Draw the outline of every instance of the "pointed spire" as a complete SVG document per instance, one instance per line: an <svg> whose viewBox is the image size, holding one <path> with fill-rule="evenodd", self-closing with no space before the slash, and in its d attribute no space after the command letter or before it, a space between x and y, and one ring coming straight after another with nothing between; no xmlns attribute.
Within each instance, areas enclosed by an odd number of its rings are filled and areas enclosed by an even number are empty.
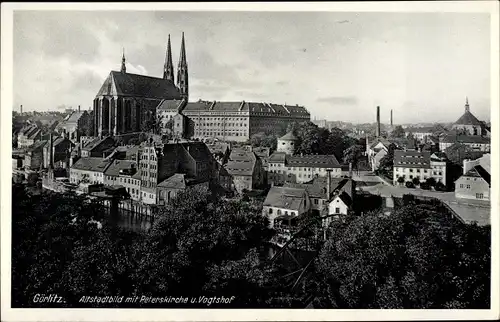
<svg viewBox="0 0 500 322"><path fill-rule="evenodd" d="M468 100L468 99L467 95L466 98L465 111L468 112L470 111Z"/></svg>
<svg viewBox="0 0 500 322"><path fill-rule="evenodd" d="M121 67L121 71L122 73L126 73L126 67L125 63L126 61L125 56L125 52L123 47L122 62Z"/></svg>
<svg viewBox="0 0 500 322"><path fill-rule="evenodd" d="M178 64L177 85L179 89L181 96L186 100L188 100L188 70L186 54L185 45L184 32L182 33L181 48L180 55Z"/></svg>
<svg viewBox="0 0 500 322"><path fill-rule="evenodd" d="M172 59L171 44L170 37L170 33L168 36L167 50L165 60L163 78L172 81L173 84L174 82L174 71Z"/></svg>

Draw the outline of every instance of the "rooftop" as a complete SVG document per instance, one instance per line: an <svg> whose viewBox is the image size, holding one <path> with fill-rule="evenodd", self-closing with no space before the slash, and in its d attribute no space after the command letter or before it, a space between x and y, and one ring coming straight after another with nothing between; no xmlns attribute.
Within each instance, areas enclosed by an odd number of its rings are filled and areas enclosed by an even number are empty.
<svg viewBox="0 0 500 322"><path fill-rule="evenodd" d="M263 204L265 206L269 206L293 210L300 210L302 205L307 197L307 193L305 189L295 188L281 187L273 186L269 191Z"/></svg>
<svg viewBox="0 0 500 322"><path fill-rule="evenodd" d="M73 169L91 171L100 172L104 172L111 163L111 162L106 160L102 158L94 157L89 157L85 158L81 158L76 162L75 162L71 168Z"/></svg>
<svg viewBox="0 0 500 322"><path fill-rule="evenodd" d="M394 166L409 168L430 168L430 156L431 156L430 152L408 151L394 150Z"/></svg>

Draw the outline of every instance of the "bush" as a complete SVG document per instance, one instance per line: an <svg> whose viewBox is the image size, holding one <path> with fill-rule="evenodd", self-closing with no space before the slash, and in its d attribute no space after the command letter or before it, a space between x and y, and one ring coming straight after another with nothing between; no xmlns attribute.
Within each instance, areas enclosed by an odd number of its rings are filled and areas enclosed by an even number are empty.
<svg viewBox="0 0 500 322"><path fill-rule="evenodd" d="M397 182L401 184L405 182L403 177L398 177Z"/></svg>
<svg viewBox="0 0 500 322"><path fill-rule="evenodd" d="M414 182L408 181L405 183L405 186L408 188L413 188L416 186L412 183Z"/></svg>
<svg viewBox="0 0 500 322"><path fill-rule="evenodd" d="M434 187L436 184L436 182L434 178L432 177L429 178L428 179L427 177L426 182L429 186Z"/></svg>
<svg viewBox="0 0 500 322"><path fill-rule="evenodd" d="M440 181L436 183L435 188L438 191L445 191L446 189L445 185L441 182Z"/></svg>
<svg viewBox="0 0 500 322"><path fill-rule="evenodd" d="M430 185L428 183L424 182L420 184L420 188L426 190L430 190Z"/></svg>
<svg viewBox="0 0 500 322"><path fill-rule="evenodd" d="M420 183L420 182L419 178L416 177L412 179L413 184L415 185L419 185Z"/></svg>

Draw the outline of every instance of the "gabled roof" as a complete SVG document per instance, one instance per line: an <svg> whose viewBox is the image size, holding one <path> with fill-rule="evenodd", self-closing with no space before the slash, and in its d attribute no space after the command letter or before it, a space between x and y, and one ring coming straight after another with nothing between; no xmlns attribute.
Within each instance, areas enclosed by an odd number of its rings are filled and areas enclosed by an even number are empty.
<svg viewBox="0 0 500 322"><path fill-rule="evenodd" d="M350 207L352 204L352 199L346 192L342 192L336 197L339 198L346 206Z"/></svg>
<svg viewBox="0 0 500 322"><path fill-rule="evenodd" d="M230 175L237 176L252 176L253 174L254 169L255 165L255 160L251 160L247 159L248 160L241 160L237 161L233 160L229 160L224 166L224 167Z"/></svg>
<svg viewBox="0 0 500 322"><path fill-rule="evenodd" d="M400 167L411 168L430 168L430 152L408 151L394 150L394 166Z"/></svg>
<svg viewBox="0 0 500 322"><path fill-rule="evenodd" d="M156 108L157 110L161 110L174 112L179 111L180 107L181 108L184 101L183 100L171 99L165 99L161 101Z"/></svg>
<svg viewBox="0 0 500 322"><path fill-rule="evenodd" d="M301 206L303 205L304 201L307 197L307 193L305 189L291 188L285 187L281 187L273 186L269 191L263 204L265 206L278 207L278 208L294 210L300 210Z"/></svg>
<svg viewBox="0 0 500 322"><path fill-rule="evenodd" d="M176 173L158 184L158 187L167 188L181 189L185 189L187 185L185 179L185 174L177 173Z"/></svg>
<svg viewBox="0 0 500 322"><path fill-rule="evenodd" d="M328 168L336 168L341 166L338 161L334 155L286 155L286 165L293 167L305 167Z"/></svg>
<svg viewBox="0 0 500 322"><path fill-rule="evenodd" d="M128 73L124 73L117 71L111 71L108 77L103 84L96 96L123 96L149 98L160 99L182 99L179 91L172 81L166 79Z"/></svg>
<svg viewBox="0 0 500 322"><path fill-rule="evenodd" d="M35 151L40 149L44 147L48 142L48 140L44 140L36 142L35 142L31 148L30 147L29 151Z"/></svg>
<svg viewBox="0 0 500 322"><path fill-rule="evenodd" d="M283 152L275 152L269 157L268 162L273 163L285 163L286 159L286 154Z"/></svg>
<svg viewBox="0 0 500 322"><path fill-rule="evenodd" d="M489 144L490 142L490 138L480 136L462 135L448 135L444 137L443 136L442 142L447 143L460 143L479 144Z"/></svg>
<svg viewBox="0 0 500 322"><path fill-rule="evenodd" d="M481 122L469 111L465 111L465 113L454 123L457 125L481 125Z"/></svg>
<svg viewBox="0 0 500 322"><path fill-rule="evenodd" d="M93 140L88 142L83 146L82 150L89 151L90 151L97 147L103 142L107 140L114 140L110 137L106 137L104 138L96 138Z"/></svg>
<svg viewBox="0 0 500 322"><path fill-rule="evenodd" d="M316 198L327 199L327 193L326 189L327 185L327 179L322 177L320 178L316 178L312 181L307 183L285 183L284 186L288 188L305 189L308 193L309 197ZM345 188L347 183L350 181L346 178L331 178L330 185L330 191L332 194L336 191L340 191Z"/></svg>
<svg viewBox="0 0 500 322"><path fill-rule="evenodd" d="M87 157L85 158L81 158L76 162L75 162L71 168L73 169L90 171L99 172L105 172L108 167L111 163L109 160L106 160L102 158L94 157Z"/></svg>
<svg viewBox="0 0 500 322"><path fill-rule="evenodd" d="M490 174L480 165L477 165L468 171L464 176L471 177L480 177L484 179L490 186L491 184L491 178Z"/></svg>

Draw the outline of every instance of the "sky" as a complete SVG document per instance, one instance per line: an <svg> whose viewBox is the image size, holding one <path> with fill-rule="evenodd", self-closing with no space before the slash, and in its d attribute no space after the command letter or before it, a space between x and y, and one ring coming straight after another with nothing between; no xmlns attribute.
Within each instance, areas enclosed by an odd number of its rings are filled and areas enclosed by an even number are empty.
<svg viewBox="0 0 500 322"><path fill-rule="evenodd" d="M471 111L480 119L488 121L490 116L490 17L484 13L260 12L98 11L18 11L14 13L13 69L14 111L22 104L24 111L46 111L81 105L83 109L89 109L96 94L110 71L120 69L122 50L125 49L127 72L162 77L167 40L170 33L175 69L179 58L181 34L185 33L191 101L204 100L254 101L306 106L312 118L359 123L375 121L376 105L381 106L381 122L389 122L390 109L394 114L394 123L453 122L462 115L467 95Z"/></svg>

